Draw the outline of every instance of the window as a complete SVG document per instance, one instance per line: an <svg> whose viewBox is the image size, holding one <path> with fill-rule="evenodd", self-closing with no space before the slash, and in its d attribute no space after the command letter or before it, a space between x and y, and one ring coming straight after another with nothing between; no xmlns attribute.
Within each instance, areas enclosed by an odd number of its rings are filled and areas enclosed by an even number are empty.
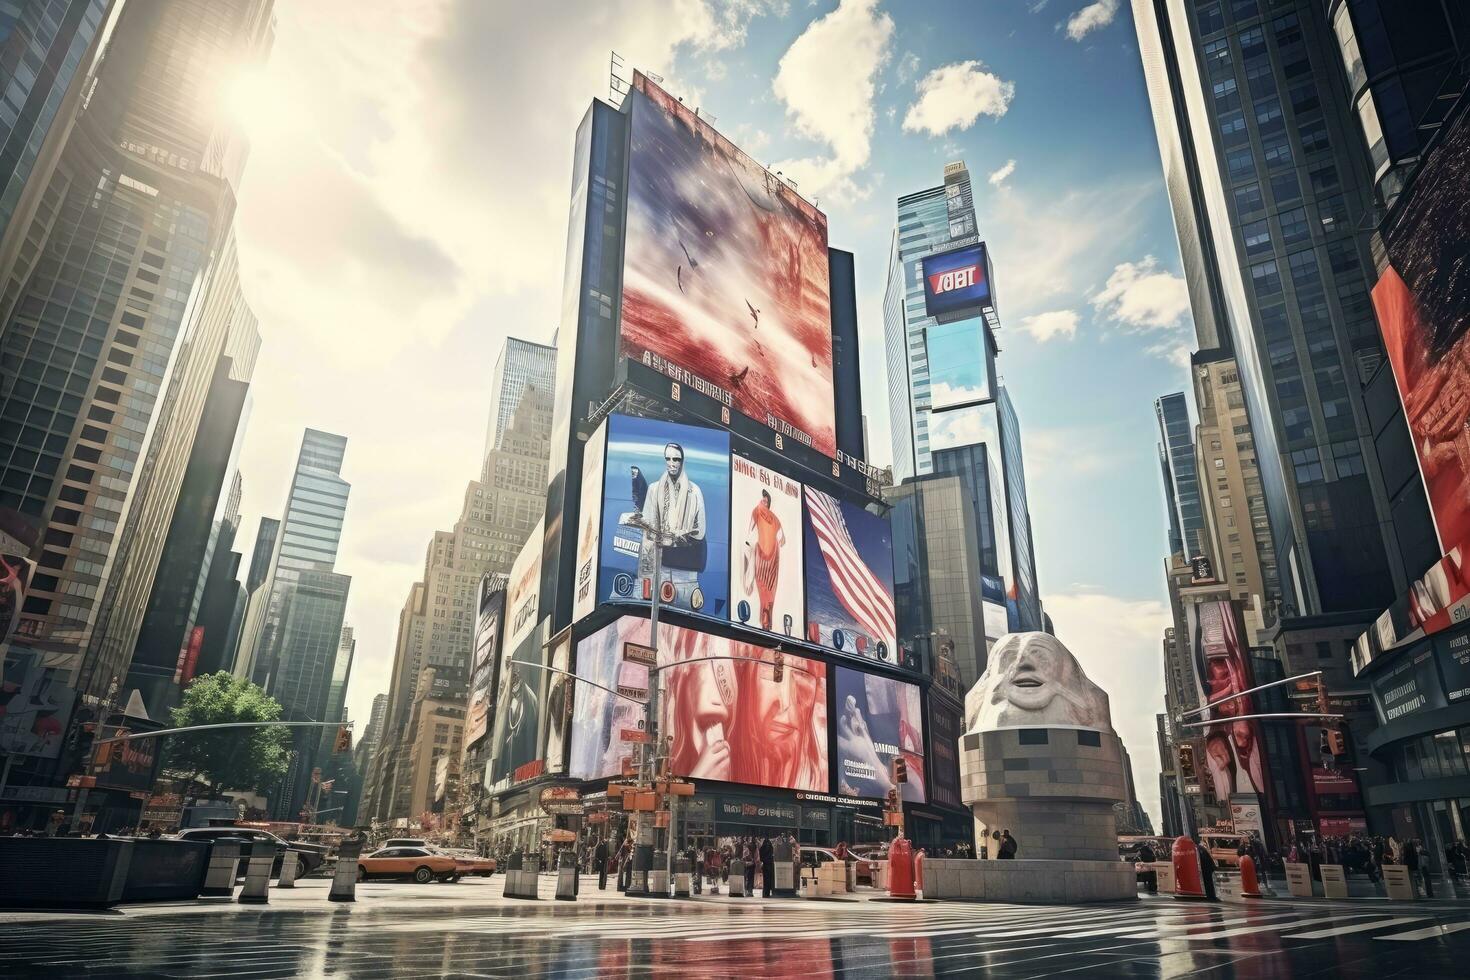
<svg viewBox="0 0 1470 980"><path fill-rule="evenodd" d="M1224 30L1224 20L1221 8L1217 2L1198 8L1197 13L1200 34L1205 35Z"/></svg>
<svg viewBox="0 0 1470 980"><path fill-rule="evenodd" d="M1224 146L1237 146L1249 141L1244 116L1239 110L1228 112L1220 116L1219 126Z"/></svg>
<svg viewBox="0 0 1470 980"><path fill-rule="evenodd" d="M1247 59L1263 53L1265 49L1265 39L1263 30L1258 26L1241 32L1239 39L1242 56Z"/></svg>
<svg viewBox="0 0 1470 980"><path fill-rule="evenodd" d="M1305 241L1310 237L1306 209L1300 207L1295 209L1281 213L1280 218L1282 233L1283 244L1289 246Z"/></svg>
<svg viewBox="0 0 1470 980"><path fill-rule="evenodd" d="M1212 89L1216 111L1221 112L1239 108L1241 103L1237 88L1237 83L1234 77L1228 77L1212 84Z"/></svg>
<svg viewBox="0 0 1470 980"><path fill-rule="evenodd" d="M1259 183L1251 183L1238 188L1234 192L1236 210L1243 215L1263 209L1264 204Z"/></svg>
<svg viewBox="0 0 1470 980"><path fill-rule="evenodd" d="M1285 124L1282 109L1279 99L1273 97L1256 103L1254 108L1258 127L1262 135L1274 134L1284 132Z"/></svg>
<svg viewBox="0 0 1470 980"><path fill-rule="evenodd" d="M1278 205L1282 205L1301 199L1300 185L1297 174L1293 171L1273 176L1270 181L1273 198Z"/></svg>
<svg viewBox="0 0 1470 980"><path fill-rule="evenodd" d="M1077 740L1079 745L1095 747L1101 747L1100 731L1083 730L1079 729L1077 732Z"/></svg>
<svg viewBox="0 0 1470 980"><path fill-rule="evenodd" d="M1315 83L1310 81L1294 85L1289 92L1289 98L1294 113L1299 117L1316 110L1320 108L1320 98Z"/></svg>
<svg viewBox="0 0 1470 980"><path fill-rule="evenodd" d="M1227 166L1231 180L1239 180L1254 175L1254 160L1250 147L1231 149L1227 154Z"/></svg>
<svg viewBox="0 0 1470 980"><path fill-rule="evenodd" d="M1332 450L1335 464L1339 478L1364 474L1366 470L1359 444L1355 441L1345 441L1332 444Z"/></svg>
<svg viewBox="0 0 1470 980"><path fill-rule="evenodd" d="M1217 469L1223 469L1225 464L1224 458L1216 458L1214 461L1214 467Z"/></svg>
<svg viewBox="0 0 1470 980"><path fill-rule="evenodd" d="M1268 221L1263 219L1243 226L1242 231L1245 252L1247 256L1257 256L1271 253L1272 245Z"/></svg>
<svg viewBox="0 0 1470 980"><path fill-rule="evenodd" d="M1251 273L1255 291L1258 297L1279 294L1282 288L1280 275L1275 261L1269 260L1264 262L1251 266Z"/></svg>
<svg viewBox="0 0 1470 980"><path fill-rule="evenodd" d="M1018 733L1019 744L1024 745L1041 745L1050 743L1049 742L1047 729L1020 729Z"/></svg>
<svg viewBox="0 0 1470 980"><path fill-rule="evenodd" d="M1309 154L1321 152L1330 149L1330 142L1325 121L1318 120L1301 126L1300 135L1304 151Z"/></svg>
<svg viewBox="0 0 1470 980"><path fill-rule="evenodd" d="M1308 484L1322 482L1324 478L1324 473L1317 448L1307 448L1291 452L1291 458L1298 484Z"/></svg>
<svg viewBox="0 0 1470 980"><path fill-rule="evenodd" d="M1267 169L1279 169L1293 165L1294 160L1291 149L1289 139L1283 134L1263 141L1262 147Z"/></svg>

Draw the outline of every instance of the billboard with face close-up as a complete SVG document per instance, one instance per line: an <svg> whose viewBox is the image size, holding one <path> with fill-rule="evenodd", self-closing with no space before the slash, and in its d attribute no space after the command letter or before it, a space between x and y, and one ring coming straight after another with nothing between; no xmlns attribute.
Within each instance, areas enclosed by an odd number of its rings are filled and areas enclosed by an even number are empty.
<svg viewBox="0 0 1470 980"><path fill-rule="evenodd" d="M730 435L723 430L615 414L608 419L603 491L599 565L596 580L600 601L649 601L653 589L655 532L663 544L659 558L661 602L685 612L727 619L730 506Z"/></svg>
<svg viewBox="0 0 1470 980"><path fill-rule="evenodd" d="M782 679L775 679L773 650L661 623L657 656L663 678L659 733L672 737L671 764L676 776L826 793L829 776L827 745L827 669L824 663L786 654ZM644 730L642 706L589 685L578 685L572 724L570 776L589 779L617 775L624 757L632 758L637 735ZM646 619L625 616L577 644L577 675L642 701L650 683L649 668L623 659L626 643L647 645L650 627Z"/></svg>
<svg viewBox="0 0 1470 980"><path fill-rule="evenodd" d="M1391 362L1438 531L1442 554L1465 545L1470 537L1470 361L1466 335L1470 327L1470 111L1462 111L1440 131L1437 145L1428 153L1412 184L1404 191L1382 231L1389 263L1372 292L1387 355Z"/></svg>
<svg viewBox="0 0 1470 980"><path fill-rule="evenodd" d="M684 105L639 74L630 93L631 137L621 335L622 354L709 394L736 410L833 457L836 451L832 335L826 217L778 177L765 170Z"/></svg>
<svg viewBox="0 0 1470 980"><path fill-rule="evenodd" d="M926 779L920 692L916 685L839 666L835 668L838 793L855 797L883 798L894 787L892 761L901 755L907 763L907 781L899 786L902 800L921 803L926 801Z"/></svg>
<svg viewBox="0 0 1470 980"><path fill-rule="evenodd" d="M731 458L731 617L734 622L795 638L802 635L804 620L802 505L802 484L736 455Z"/></svg>
<svg viewBox="0 0 1470 980"><path fill-rule="evenodd" d="M892 532L887 520L809 486L805 488L806 507L804 529L807 605L807 641L858 657L891 660L896 650Z"/></svg>
<svg viewBox="0 0 1470 980"><path fill-rule="evenodd" d="M499 590L486 600L478 614L470 674L469 695L463 739L465 745L472 744L486 735L491 695L491 684L500 647L501 627L504 609L505 593Z"/></svg>
<svg viewBox="0 0 1470 980"><path fill-rule="evenodd" d="M1258 721L1234 719L1254 713L1254 700L1249 695L1226 700L1200 717L1212 723L1203 728L1204 778L1212 781L1216 798L1222 801L1253 794L1264 801L1267 793L1265 752ZM1200 704L1213 702L1255 687L1245 645L1241 639L1240 618L1230 601L1215 601L1188 605L1186 613Z"/></svg>

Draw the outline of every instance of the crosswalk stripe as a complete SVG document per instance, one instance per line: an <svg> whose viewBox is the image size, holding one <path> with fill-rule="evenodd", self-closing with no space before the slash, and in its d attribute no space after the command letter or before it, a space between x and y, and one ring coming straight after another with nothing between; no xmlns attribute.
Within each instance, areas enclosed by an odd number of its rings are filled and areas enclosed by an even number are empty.
<svg viewBox="0 0 1470 980"><path fill-rule="evenodd" d="M1381 941L1415 941L1438 938L1442 936L1470 929L1470 921L1440 924L1407 932L1375 937L1374 938Z"/></svg>
<svg viewBox="0 0 1470 980"><path fill-rule="evenodd" d="M1346 919L1359 918L1378 914L1374 913L1360 913L1358 914L1340 914L1326 917L1288 922L1280 922L1267 925L1243 926L1214 931L1182 935L1149 933L1130 934L1127 938L1154 939L1162 938L1207 941L1273 932L1283 932L1308 926L1342 922Z"/></svg>
<svg viewBox="0 0 1470 980"><path fill-rule="evenodd" d="M1316 939L1367 931L1416 922L1424 921L1427 916L1411 916L1394 918L1384 921L1364 923L1285 936L1286 939Z"/></svg>
<svg viewBox="0 0 1470 980"><path fill-rule="evenodd" d="M1053 932L1059 927L1056 921L1057 916L1050 916L1052 924L1041 927L1016 930L988 931L975 934L982 938L1007 938ZM1094 922L1105 922L1112 921L1120 924L1124 922L1137 922L1137 915L1135 911L1127 911L1105 916L1094 916Z"/></svg>
<svg viewBox="0 0 1470 980"><path fill-rule="evenodd" d="M1266 916L1226 919L1213 922L1192 922L1173 924L1164 924L1140 930L1138 926L1130 925L1121 930L1117 928L1101 929L1065 934L1058 937L1068 939L1089 938L1101 935L1117 935L1121 938L1154 938L1163 934L1172 934L1186 930L1206 928L1211 930L1236 926L1251 925L1275 919L1294 918L1300 913L1290 912Z"/></svg>

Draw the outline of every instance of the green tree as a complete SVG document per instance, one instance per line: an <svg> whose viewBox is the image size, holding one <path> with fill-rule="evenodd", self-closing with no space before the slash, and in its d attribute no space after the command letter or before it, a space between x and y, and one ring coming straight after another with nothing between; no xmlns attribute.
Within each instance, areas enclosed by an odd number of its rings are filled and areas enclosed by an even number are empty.
<svg viewBox="0 0 1470 980"><path fill-rule="evenodd" d="M290 730L281 726L249 729L231 729L169 736L165 758L168 769L208 785L211 796L218 796L225 786L270 791L286 772L292 739ZM280 721L283 707L256 684L223 671L198 678L185 690L182 705L172 711L173 726L180 727L237 722Z"/></svg>

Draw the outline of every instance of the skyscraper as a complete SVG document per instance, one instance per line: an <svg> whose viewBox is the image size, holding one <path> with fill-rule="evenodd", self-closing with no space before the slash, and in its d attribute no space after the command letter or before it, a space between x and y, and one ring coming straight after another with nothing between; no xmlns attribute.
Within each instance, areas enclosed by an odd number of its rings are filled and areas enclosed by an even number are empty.
<svg viewBox="0 0 1470 980"><path fill-rule="evenodd" d="M554 389L556 347L542 345L514 337L507 337L496 362L492 376L490 396L490 410L482 459L500 446L503 433L510 425L523 393L529 385L549 394Z"/></svg>
<svg viewBox="0 0 1470 980"><path fill-rule="evenodd" d="M1384 357L1367 288L1372 178L1338 83L1340 53L1319 0L1193 4L1173 0L1133 0L1134 18L1201 350L1221 350L1236 359L1253 438L1287 617L1382 608L1406 582L1397 530L1375 453L1363 389Z"/></svg>
<svg viewBox="0 0 1470 980"><path fill-rule="evenodd" d="M1160 435L1159 451L1164 473L1166 504L1169 514L1171 548L1187 561L1196 557L1211 557L1201 506L1198 474L1196 468L1193 428L1185 395L1180 391L1155 399L1155 412Z"/></svg>
<svg viewBox="0 0 1470 980"><path fill-rule="evenodd" d="M258 525L256 538L252 548L250 562L245 585L247 592L252 592L265 580L269 573L271 561L280 527L280 520L273 518L261 517Z"/></svg>
<svg viewBox="0 0 1470 980"><path fill-rule="evenodd" d="M216 275L232 261L228 234L243 155L230 122L197 95L260 55L269 43L269 0L175 0L124 7L113 30L91 94L62 147L32 223L46 222L34 267L19 280L13 270L0 270L19 289L0 326L0 415L18 427L0 467L0 503L30 517L43 534L33 556L41 567L24 608L17 644L42 655L84 693L102 694L124 679L137 627L220 352L229 336L228 319L206 317Z"/></svg>

